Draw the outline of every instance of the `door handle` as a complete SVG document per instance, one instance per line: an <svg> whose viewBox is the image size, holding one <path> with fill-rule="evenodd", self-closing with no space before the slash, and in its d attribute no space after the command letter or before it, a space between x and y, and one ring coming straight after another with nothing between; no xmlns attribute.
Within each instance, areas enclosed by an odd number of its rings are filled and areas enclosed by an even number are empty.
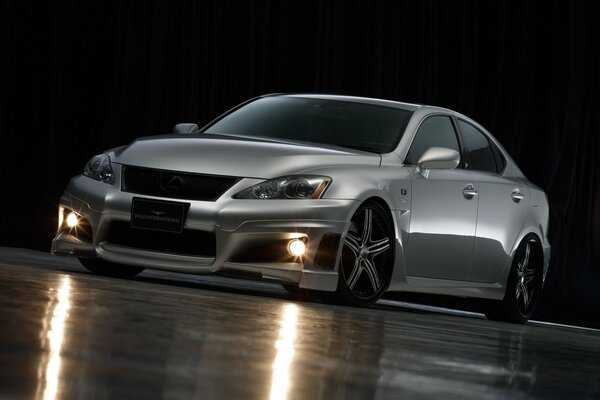
<svg viewBox="0 0 600 400"><path fill-rule="evenodd" d="M518 203L519 202L524 198L524 194L522 194L518 188L517 188L512 191L511 196L513 200L514 201Z"/></svg>
<svg viewBox="0 0 600 400"><path fill-rule="evenodd" d="M468 199L472 199L474 197L478 194L478 191L474 189L473 185L471 184L467 184L462 190L463 196Z"/></svg>

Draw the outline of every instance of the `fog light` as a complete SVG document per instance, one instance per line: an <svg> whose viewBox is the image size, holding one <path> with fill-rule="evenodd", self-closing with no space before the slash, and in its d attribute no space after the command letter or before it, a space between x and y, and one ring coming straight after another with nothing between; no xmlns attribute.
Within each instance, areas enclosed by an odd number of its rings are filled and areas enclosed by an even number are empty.
<svg viewBox="0 0 600 400"><path fill-rule="evenodd" d="M288 246L288 251L294 256L299 257L303 255L305 253L306 247L305 243L301 240L295 239L291 241L290 242Z"/></svg>
<svg viewBox="0 0 600 400"><path fill-rule="evenodd" d="M78 225L78 215L73 212L72 212L68 214L66 219L66 223L69 228L73 228Z"/></svg>

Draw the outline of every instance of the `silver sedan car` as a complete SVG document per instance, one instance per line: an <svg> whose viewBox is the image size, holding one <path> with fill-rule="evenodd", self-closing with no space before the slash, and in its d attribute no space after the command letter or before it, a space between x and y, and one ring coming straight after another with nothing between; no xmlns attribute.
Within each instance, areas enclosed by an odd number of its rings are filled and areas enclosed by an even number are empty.
<svg viewBox="0 0 600 400"><path fill-rule="evenodd" d="M269 95L249 100L200 129L194 124L177 124L173 134L141 138L128 145L109 150L90 159L81 174L72 179L60 200L58 230L52 245L52 254L75 256L93 273L128 278L147 268L197 274L225 274L276 280L291 292L307 291L329 301L368 306L388 291L422 292L483 299L488 318L522 323L530 317L539 299L549 262L548 202L543 190L529 182L497 140L479 124L464 115L444 108L357 97L303 94L299 95Z"/></svg>

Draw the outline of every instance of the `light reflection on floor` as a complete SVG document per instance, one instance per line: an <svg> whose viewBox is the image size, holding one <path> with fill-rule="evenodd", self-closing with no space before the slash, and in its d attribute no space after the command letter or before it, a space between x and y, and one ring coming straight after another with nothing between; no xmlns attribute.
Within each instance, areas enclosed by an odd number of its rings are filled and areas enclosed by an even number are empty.
<svg viewBox="0 0 600 400"><path fill-rule="evenodd" d="M47 353L43 354L38 370L38 385L36 393L36 399L53 400L57 398L61 369L61 356L65 334L65 324L69 314L71 291L71 277L64 275L61 278L61 285L57 290L51 288L52 295L50 295L46 309L46 314L40 337L42 344L42 348L47 349Z"/></svg>
<svg viewBox="0 0 600 400"><path fill-rule="evenodd" d="M275 344L277 351L273 365L273 369L270 398L272 400L286 400L287 394L290 384L291 377L290 370L293 360L295 351L294 346L294 342L296 335L297 314L298 312L296 304L286 304L283 308L283 313L280 325L279 337Z"/></svg>

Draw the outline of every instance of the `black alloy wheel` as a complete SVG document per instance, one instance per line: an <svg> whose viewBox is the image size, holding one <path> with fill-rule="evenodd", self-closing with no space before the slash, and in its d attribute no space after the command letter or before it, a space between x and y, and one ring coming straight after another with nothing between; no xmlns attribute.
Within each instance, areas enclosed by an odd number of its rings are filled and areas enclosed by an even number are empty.
<svg viewBox="0 0 600 400"><path fill-rule="evenodd" d="M516 251L511 270L509 274L505 296L503 300L499 302L491 302L488 306L485 313L489 319L509 322L522 323L526 322L531 316L535 310L542 291L543 281L543 255L539 241L535 235L529 235L524 238Z"/></svg>
<svg viewBox="0 0 600 400"><path fill-rule="evenodd" d="M389 286L394 264L394 250L395 238L393 224L387 210L377 202L369 201L359 207L351 219L351 224L344 240L338 273L339 277L336 298L343 303L360 306L365 306L377 301Z"/></svg>

